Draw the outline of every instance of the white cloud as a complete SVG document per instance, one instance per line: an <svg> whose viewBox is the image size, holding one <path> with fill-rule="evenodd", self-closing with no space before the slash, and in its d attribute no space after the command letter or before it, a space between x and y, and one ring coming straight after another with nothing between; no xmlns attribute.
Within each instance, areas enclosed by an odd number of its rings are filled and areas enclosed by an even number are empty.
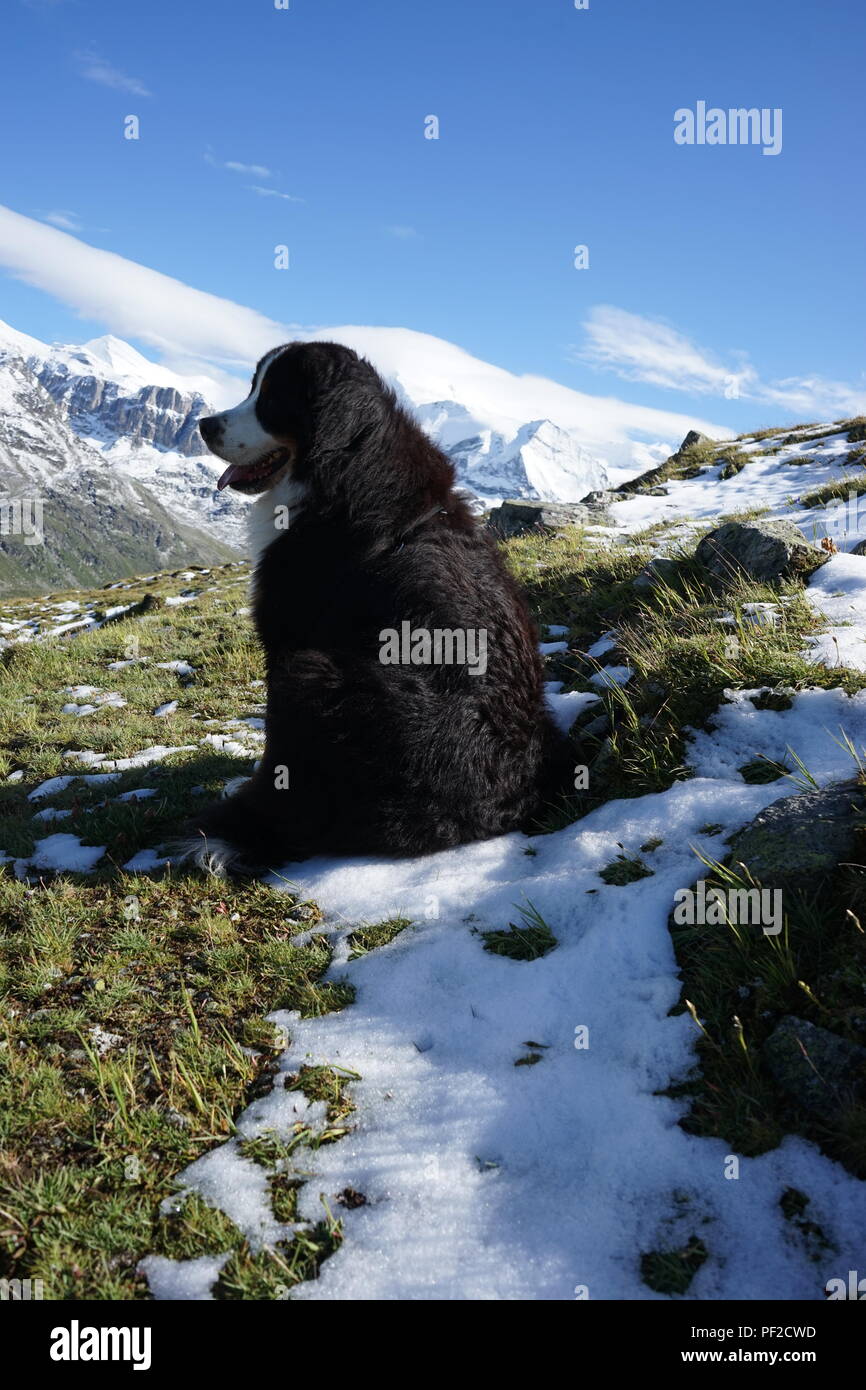
<svg viewBox="0 0 866 1390"><path fill-rule="evenodd" d="M829 420L866 411L866 382L859 385L831 381L815 376L764 382L755 368L741 352L735 361L724 363L671 326L606 304L593 308L584 324L585 342L574 354L576 359L616 373L621 378L685 392L758 401L801 416L805 414Z"/></svg>
<svg viewBox="0 0 866 1390"><path fill-rule="evenodd" d="M415 402L456 399L496 429L512 432L529 419L550 418L596 452L602 452L613 462L625 464L633 459L636 437L657 450L677 445L691 427L721 438L731 431L709 420L577 391L546 378L516 374L480 360L443 339L409 329L357 325L310 329L275 321L254 310L203 291L109 251L96 248L64 232L0 206L0 266L116 334L151 346L169 367L186 375L206 373L219 382L212 399L219 406L237 401L239 381L227 379L224 373L249 368L267 349L293 338L337 339L366 355Z"/></svg>
<svg viewBox="0 0 866 1390"><path fill-rule="evenodd" d="M296 203L303 203L303 199L280 191L276 189L257 185L247 185L248 189L261 196L272 197Z"/></svg>
<svg viewBox="0 0 866 1390"><path fill-rule="evenodd" d="M416 229L410 225L389 225L386 229L389 234L395 238L400 239L411 239L415 238L419 235Z"/></svg>
<svg viewBox="0 0 866 1390"><path fill-rule="evenodd" d="M233 172L265 179L273 178L273 172L266 166L259 164L250 164L232 160L221 160L216 158L211 147L208 147L204 155L204 161L213 167L229 170Z"/></svg>
<svg viewBox="0 0 866 1390"><path fill-rule="evenodd" d="M226 161L223 167L231 171L262 178L268 178L272 177L271 171L265 166L254 164L246 164L235 161Z"/></svg>
<svg viewBox="0 0 866 1390"><path fill-rule="evenodd" d="M68 210L52 210L44 214L43 220L66 231L75 232L81 231L82 227L77 214Z"/></svg>
<svg viewBox="0 0 866 1390"><path fill-rule="evenodd" d="M286 327L251 309L191 287L175 279L109 251L97 248L61 231L0 206L0 261L13 275L71 305L82 317L103 323L114 333L139 339L167 357L213 361L224 367L246 367L268 349L287 337Z"/></svg>
<svg viewBox="0 0 866 1390"><path fill-rule="evenodd" d="M151 93L144 83L138 78L127 75L99 56L92 49L87 51L78 51L74 55L80 74L86 79L114 89L124 91L142 97L149 97Z"/></svg>

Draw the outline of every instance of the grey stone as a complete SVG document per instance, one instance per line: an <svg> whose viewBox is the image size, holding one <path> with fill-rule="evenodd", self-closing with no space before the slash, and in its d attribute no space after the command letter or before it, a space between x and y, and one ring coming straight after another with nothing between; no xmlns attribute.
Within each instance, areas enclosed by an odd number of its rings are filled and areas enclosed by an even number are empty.
<svg viewBox="0 0 866 1390"><path fill-rule="evenodd" d="M489 513L486 526L505 538L537 530L554 530L567 526L584 526L597 523L597 518L590 509L578 503L552 503L519 499L508 499Z"/></svg>
<svg viewBox="0 0 866 1390"><path fill-rule="evenodd" d="M581 505L592 507L600 507L604 508L617 501L623 500L622 495L610 490L597 490L587 493L580 501Z"/></svg>
<svg viewBox="0 0 866 1390"><path fill-rule="evenodd" d="M658 486L648 489L648 495L658 497L664 497L669 495L669 489L662 486Z"/></svg>
<svg viewBox="0 0 866 1390"><path fill-rule="evenodd" d="M696 445L701 445L712 444L715 442L707 436L697 431L690 430L683 440L677 452L679 454Z"/></svg>
<svg viewBox="0 0 866 1390"><path fill-rule="evenodd" d="M829 553L809 542L801 530L791 522L756 519L745 523L731 522L719 527L701 540L696 551L696 559L718 579L729 579L740 573L759 581L770 581L812 572L829 559Z"/></svg>
<svg viewBox="0 0 866 1390"><path fill-rule="evenodd" d="M660 584L670 584L675 581L680 571L679 561L665 557L659 557L650 561L633 581L634 588L645 589L654 587Z"/></svg>
<svg viewBox="0 0 866 1390"><path fill-rule="evenodd" d="M858 542L852 549L850 553L854 555L861 556L866 555L866 539Z"/></svg>
<svg viewBox="0 0 866 1390"><path fill-rule="evenodd" d="M800 1105L824 1119L831 1119L841 1107L866 1096L866 1049L806 1020L789 1015L782 1018L763 1045L762 1054L769 1070L779 1086Z"/></svg>
<svg viewBox="0 0 866 1390"><path fill-rule="evenodd" d="M597 716L581 727L580 731L582 735L592 738L598 739L605 738L610 731L611 726L609 718L605 713Z"/></svg>
<svg viewBox="0 0 866 1390"><path fill-rule="evenodd" d="M730 844L733 865L746 864L752 876L767 888L810 891L834 874L839 864L850 862L857 856L860 827L866 818L866 790L855 780L828 788L786 797L766 807L742 830L732 837Z"/></svg>

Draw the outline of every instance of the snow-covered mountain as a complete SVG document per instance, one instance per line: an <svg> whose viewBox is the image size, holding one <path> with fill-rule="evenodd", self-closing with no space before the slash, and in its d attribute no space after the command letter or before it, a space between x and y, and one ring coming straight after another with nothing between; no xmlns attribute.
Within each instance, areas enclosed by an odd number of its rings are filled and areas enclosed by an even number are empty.
<svg viewBox="0 0 866 1390"><path fill-rule="evenodd" d="M64 403L55 401L40 380L32 357L20 355L20 344L5 343L0 356L0 590L16 593L36 592L102 582L153 569L195 563L209 564L232 558L235 552L214 536L185 523L140 482L113 469L104 455L73 430Z"/></svg>
<svg viewBox="0 0 866 1390"><path fill-rule="evenodd" d="M579 444L573 436L547 419L535 420L519 426L512 438L472 417L464 407L453 401L440 401L415 406L403 393L404 403L413 411L425 430L454 461L460 484L484 499L519 497L548 501L579 501L588 491L605 486L608 481L605 465Z"/></svg>
<svg viewBox="0 0 866 1390"><path fill-rule="evenodd" d="M186 524L197 526L233 546L243 546L246 501L230 492L217 493L215 483L221 469L206 451L197 431L198 419L221 403L226 386L200 377L183 377L150 360L128 344L110 334L79 345L47 344L0 323L0 359L21 359L51 397L72 431L101 454L118 475L153 488L165 506ZM402 402L455 462L460 483L486 501L512 496L573 502L607 482L606 466L569 428L544 414L544 392L518 395L497 380L501 370L480 363L448 344L440 345L458 358L442 363L441 356L418 348L428 337L405 330L367 330L370 341L355 344L378 364ZM350 339L355 330L331 330L312 336ZM435 394L443 384L452 389L448 397ZM238 380L236 400L243 394L245 384Z"/></svg>
<svg viewBox="0 0 866 1390"><path fill-rule="evenodd" d="M17 363L47 394L76 444L88 449L118 482L147 488L182 528L193 528L218 541L218 553L245 548L247 501L232 492L218 493L216 483L222 467L207 451L197 429L198 419L213 409L202 393L201 386L213 384L180 376L153 362L116 337L105 336L80 345L45 344L0 322L0 369ZM42 411L42 397L34 397L34 411Z"/></svg>
<svg viewBox="0 0 866 1390"><path fill-rule="evenodd" d="M512 497L565 502L580 501L587 492L618 483L667 457L685 432L683 417L633 407L627 430L622 423L622 403L591 398L544 378L516 375L478 359L451 343L413 330L348 326L311 331L286 330L286 336L342 341L368 357L393 386L401 402L454 461L460 484L488 503ZM45 397L53 403L52 431L64 427L73 442L66 448L72 460L86 447L91 468L98 458L116 482L145 488L179 527L191 528L237 550L245 550L247 499L215 488L222 466L206 452L196 426L201 415L239 400L248 388L242 379L178 373L148 359L129 344L109 334L81 344L47 344L0 322L0 365L16 364L42 392L31 395L33 439L46 422ZM21 436L23 398L18 396L16 430ZM660 425L670 424L669 438L659 438ZM27 458L39 460L36 443ZM45 440L48 457L57 448Z"/></svg>

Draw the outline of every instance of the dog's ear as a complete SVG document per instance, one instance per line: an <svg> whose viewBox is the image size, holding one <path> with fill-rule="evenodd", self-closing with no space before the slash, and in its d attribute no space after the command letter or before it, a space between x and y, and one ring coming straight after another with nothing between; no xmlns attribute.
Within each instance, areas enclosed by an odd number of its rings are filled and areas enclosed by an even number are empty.
<svg viewBox="0 0 866 1390"><path fill-rule="evenodd" d="M363 432L381 412L381 386L372 367L343 345L329 342L289 344L268 368L259 389L257 413L263 428L276 438L294 442L301 457L313 449L333 453L351 448Z"/></svg>

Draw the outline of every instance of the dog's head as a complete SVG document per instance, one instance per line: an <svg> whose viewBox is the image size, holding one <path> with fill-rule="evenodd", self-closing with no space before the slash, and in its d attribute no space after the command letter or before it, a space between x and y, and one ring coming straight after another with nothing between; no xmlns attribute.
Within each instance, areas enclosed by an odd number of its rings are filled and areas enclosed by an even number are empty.
<svg viewBox="0 0 866 1390"><path fill-rule="evenodd" d="M316 432L326 393L344 376L363 366L372 371L353 351L339 344L294 342L272 349L257 363L248 397L238 406L199 420L199 430L210 451L229 465L217 483L219 490L227 486L249 495L265 492L285 475L296 475Z"/></svg>

